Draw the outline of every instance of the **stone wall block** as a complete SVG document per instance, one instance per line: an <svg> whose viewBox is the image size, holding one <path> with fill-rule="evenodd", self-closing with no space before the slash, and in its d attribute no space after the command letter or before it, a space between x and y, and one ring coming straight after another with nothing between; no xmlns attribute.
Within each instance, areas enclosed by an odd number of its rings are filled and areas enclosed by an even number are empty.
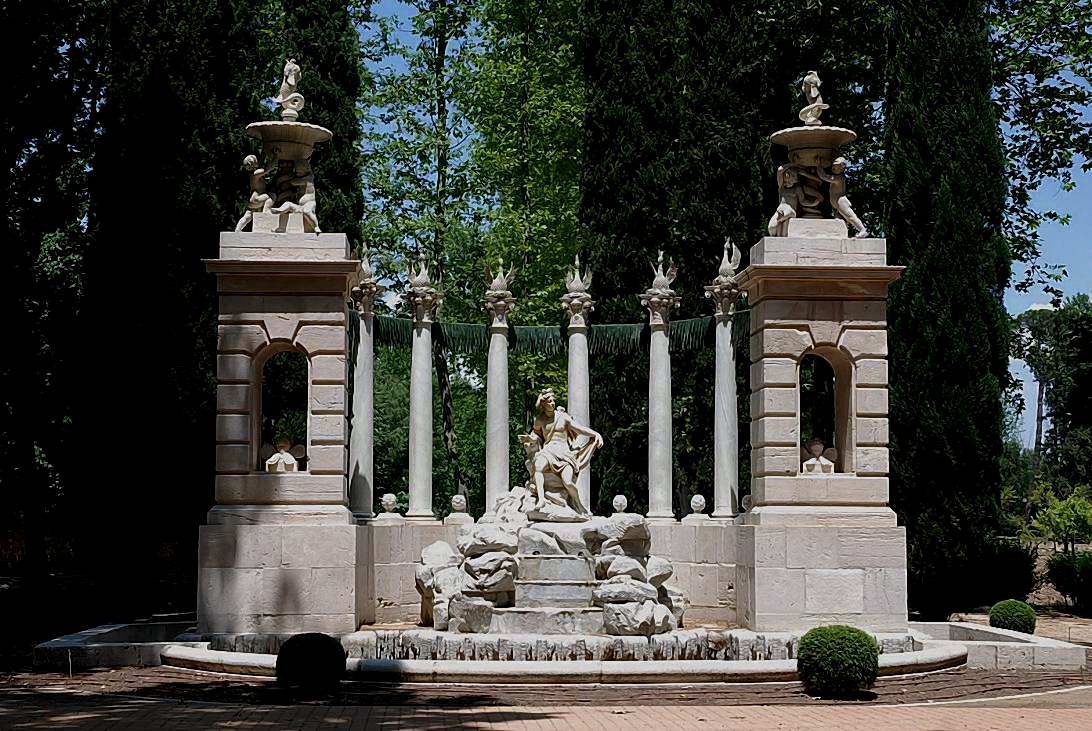
<svg viewBox="0 0 1092 731"><path fill-rule="evenodd" d="M287 525L281 527L282 554L282 568L352 568L355 564L356 550L356 526L351 525L335 526L325 526Z"/></svg>
<svg viewBox="0 0 1092 731"><path fill-rule="evenodd" d="M691 564L689 585L690 589L689 598L693 606L704 607L718 607L718 591L717 587L718 573L718 567L714 564L699 564Z"/></svg>
<svg viewBox="0 0 1092 731"><path fill-rule="evenodd" d="M844 323L853 325L874 324L881 328L886 327L886 302L882 300L873 300L871 301L846 301L842 303L842 319Z"/></svg>
<svg viewBox="0 0 1092 731"><path fill-rule="evenodd" d="M889 468L889 451L887 447L871 446L857 446L855 453L855 466L856 474L863 476L883 476L888 474Z"/></svg>
<svg viewBox="0 0 1092 731"><path fill-rule="evenodd" d="M311 573L310 594L310 612L324 614L355 613L356 570L352 566L335 568L328 567L314 568Z"/></svg>
<svg viewBox="0 0 1092 731"><path fill-rule="evenodd" d="M249 414L218 414L216 418L216 441L220 443L240 443L249 444L251 435L251 418Z"/></svg>
<svg viewBox="0 0 1092 731"><path fill-rule="evenodd" d="M787 567L792 568L840 568L838 535L836 529L815 527L786 527L785 532Z"/></svg>
<svg viewBox="0 0 1092 731"><path fill-rule="evenodd" d="M781 475L794 475L798 473L800 464L800 450L797 446L789 447L759 447L751 450L752 476Z"/></svg>
<svg viewBox="0 0 1092 731"><path fill-rule="evenodd" d="M750 367L751 383L751 389L756 390L768 386L785 386L795 388L797 383L797 362L790 358L783 358L769 357L753 362Z"/></svg>
<svg viewBox="0 0 1092 731"><path fill-rule="evenodd" d="M326 322L344 322L345 303L343 298L334 296L312 295L288 295L229 294L219 296L219 313L221 318L230 317L235 319L257 321L269 313L293 313L300 319L316 319Z"/></svg>
<svg viewBox="0 0 1092 731"><path fill-rule="evenodd" d="M311 357L310 362L311 371L310 376L312 383L323 383L342 384L346 382L347 368L345 355L316 355Z"/></svg>
<svg viewBox="0 0 1092 731"><path fill-rule="evenodd" d="M286 342L291 342L300 322L299 316L292 313L280 312L262 313L260 319L271 341Z"/></svg>
<svg viewBox="0 0 1092 731"><path fill-rule="evenodd" d="M755 568L754 573L754 609L756 614L776 612L780 613L797 614L803 612L805 607L805 570L781 568Z"/></svg>
<svg viewBox="0 0 1092 731"><path fill-rule="evenodd" d="M856 411L858 416L877 416L886 417L888 413L888 390L884 388L857 387L856 392Z"/></svg>
<svg viewBox="0 0 1092 731"><path fill-rule="evenodd" d="M873 359L866 358L855 361L855 370L856 382L858 386L882 386L886 387L888 384L888 361L884 359Z"/></svg>
<svg viewBox="0 0 1092 731"><path fill-rule="evenodd" d="M806 330L767 327L751 337L751 357L753 361L766 356L782 356L797 358L814 345L810 333Z"/></svg>
<svg viewBox="0 0 1092 731"><path fill-rule="evenodd" d="M228 444L217 444L216 449L216 472L221 473L246 473L252 470L250 445Z"/></svg>
<svg viewBox="0 0 1092 731"><path fill-rule="evenodd" d="M789 417L778 417L766 416L751 420L751 444L753 448L772 445L777 446L797 445L800 443L799 422L795 416Z"/></svg>
<svg viewBox="0 0 1092 731"><path fill-rule="evenodd" d="M346 467L347 451L343 445L318 445L312 444L308 453L308 471L314 474L345 474Z"/></svg>
<svg viewBox="0 0 1092 731"><path fill-rule="evenodd" d="M263 569L251 568L246 569L228 568L199 568L199 604L198 611L200 616L215 614L250 614L257 613L261 587Z"/></svg>
<svg viewBox="0 0 1092 731"><path fill-rule="evenodd" d="M755 529L753 538L754 550L753 565L757 567L772 568L783 568L787 566L786 528L763 526Z"/></svg>
<svg viewBox="0 0 1092 731"><path fill-rule="evenodd" d="M310 356L321 354L344 354L346 350L346 331L343 326L325 325L301 325L296 333L294 343L301 348Z"/></svg>
<svg viewBox="0 0 1092 731"><path fill-rule="evenodd" d="M310 430L308 435L312 444L344 444L346 439L346 417L341 414L311 415L310 424Z"/></svg>
<svg viewBox="0 0 1092 731"><path fill-rule="evenodd" d="M871 417L858 417L856 425L856 443L858 447L865 446L887 446L889 439L889 426L887 418Z"/></svg>
<svg viewBox="0 0 1092 731"><path fill-rule="evenodd" d="M738 552L739 530L737 526L733 524L724 524L722 539L720 543L720 552L718 556L718 563L734 565L738 562Z"/></svg>
<svg viewBox="0 0 1092 731"><path fill-rule="evenodd" d="M905 613L907 609L907 574L905 569L877 568L866 568L864 572L864 612L877 614L892 613Z"/></svg>
<svg viewBox="0 0 1092 731"><path fill-rule="evenodd" d="M843 325L840 321L833 321L818 320L809 322L807 326L816 347L825 345L832 346L837 344L839 340L839 335L842 331Z"/></svg>
<svg viewBox="0 0 1092 731"><path fill-rule="evenodd" d="M343 385L333 385L313 384L310 389L311 414L340 414L345 412L345 394L346 390Z"/></svg>
<svg viewBox="0 0 1092 731"><path fill-rule="evenodd" d="M248 413L251 408L251 386L241 384L218 384L217 389L217 411L221 413Z"/></svg>
<svg viewBox="0 0 1092 731"><path fill-rule="evenodd" d="M847 329L842 333L839 344L841 348L847 351L854 360L865 358L879 358L886 357L888 353L887 336L886 330L872 329Z"/></svg>
<svg viewBox="0 0 1092 731"><path fill-rule="evenodd" d="M249 355L241 354L217 354L217 379L220 383L233 382L249 383L253 372L253 360Z"/></svg>
<svg viewBox="0 0 1092 731"><path fill-rule="evenodd" d="M696 549L695 545L697 534L694 525L672 524L671 529L671 561L694 562L696 558Z"/></svg>
<svg viewBox="0 0 1092 731"><path fill-rule="evenodd" d="M751 418L755 419L767 416L786 416L795 417L797 413L797 392L795 387L767 387L753 391L750 398Z"/></svg>
<svg viewBox="0 0 1092 731"><path fill-rule="evenodd" d="M720 524L702 525L695 525L696 533L695 560L699 563L713 564L717 563L722 552L722 544L725 539L727 525ZM656 552L655 543L651 551Z"/></svg>
<svg viewBox="0 0 1092 731"><path fill-rule="evenodd" d="M805 573L805 611L814 614L852 614L864 612L864 571L857 569L807 569Z"/></svg>
<svg viewBox="0 0 1092 731"><path fill-rule="evenodd" d="M840 566L844 568L906 568L906 551L905 528L901 526L892 527L838 527L838 552Z"/></svg>
<svg viewBox="0 0 1092 731"><path fill-rule="evenodd" d="M252 355L266 345L269 341L265 331L260 325L252 324L230 324L218 326L218 340L217 349L219 353L238 353Z"/></svg>

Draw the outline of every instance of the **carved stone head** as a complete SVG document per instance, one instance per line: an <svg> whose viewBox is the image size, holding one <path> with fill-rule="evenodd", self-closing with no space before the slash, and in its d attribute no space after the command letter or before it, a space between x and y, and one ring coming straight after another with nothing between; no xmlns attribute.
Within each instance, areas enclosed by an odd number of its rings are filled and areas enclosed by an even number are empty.
<svg viewBox="0 0 1092 731"><path fill-rule="evenodd" d="M628 499L623 495L620 494L615 496L612 501L612 505L615 511L620 513L625 512L628 506Z"/></svg>
<svg viewBox="0 0 1092 731"><path fill-rule="evenodd" d="M385 493L380 500L381 505L386 513L394 513L397 509L398 505L396 496L392 493Z"/></svg>
<svg viewBox="0 0 1092 731"><path fill-rule="evenodd" d="M460 494L452 495L451 502L451 506L452 512L459 513L465 513L467 509L467 503L466 496Z"/></svg>
<svg viewBox="0 0 1092 731"><path fill-rule="evenodd" d="M702 513L706 508L706 500L702 495L698 494L693 496L691 499L690 504L692 512L698 514Z"/></svg>

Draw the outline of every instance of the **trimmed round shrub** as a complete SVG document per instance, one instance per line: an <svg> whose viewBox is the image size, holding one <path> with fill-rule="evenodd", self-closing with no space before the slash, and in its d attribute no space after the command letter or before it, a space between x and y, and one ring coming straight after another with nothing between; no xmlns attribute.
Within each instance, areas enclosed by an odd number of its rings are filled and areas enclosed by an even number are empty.
<svg viewBox="0 0 1092 731"><path fill-rule="evenodd" d="M989 611L989 624L993 627L1021 632L1033 635L1036 623L1036 616L1033 608L1023 601L1012 599L1008 599L997 603Z"/></svg>
<svg viewBox="0 0 1092 731"><path fill-rule="evenodd" d="M800 640L797 652L797 664L799 675L807 693L817 696L834 697L851 695L871 687L877 676L880 649L875 639L867 633L856 628L840 625L832 625L810 629Z"/></svg>
<svg viewBox="0 0 1092 731"><path fill-rule="evenodd" d="M276 675L279 683L319 690L335 688L344 674L347 653L337 638L323 633L303 633L291 637L283 643L277 656Z"/></svg>

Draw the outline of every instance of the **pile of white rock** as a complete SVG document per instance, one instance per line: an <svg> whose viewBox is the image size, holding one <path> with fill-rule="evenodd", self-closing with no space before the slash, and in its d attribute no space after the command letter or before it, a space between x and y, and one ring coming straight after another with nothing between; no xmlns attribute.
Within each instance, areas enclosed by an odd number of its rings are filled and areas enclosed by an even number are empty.
<svg viewBox="0 0 1092 731"><path fill-rule="evenodd" d="M665 583L674 571L669 561L651 554L651 536L644 516L626 512L622 510L609 517L591 517L575 522L530 521L524 511L499 509L497 522L469 525L460 530L456 550L442 540L423 549L415 580L421 597L421 624L440 630L477 633L503 631L512 624L495 621L495 614L517 613L522 631L547 633L587 631L588 623L608 635L649 636L679 629L688 603L682 591ZM507 497L517 504L524 502L523 487L516 487Z"/></svg>

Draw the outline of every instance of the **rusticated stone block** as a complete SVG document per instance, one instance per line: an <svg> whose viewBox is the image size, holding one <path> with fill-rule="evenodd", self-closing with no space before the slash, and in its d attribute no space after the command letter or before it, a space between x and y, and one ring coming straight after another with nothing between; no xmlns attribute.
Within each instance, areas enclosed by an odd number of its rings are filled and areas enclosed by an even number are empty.
<svg viewBox="0 0 1092 731"><path fill-rule="evenodd" d="M852 614L864 612L864 571L857 569L807 569L805 573L805 611L814 614Z"/></svg>
<svg viewBox="0 0 1092 731"><path fill-rule="evenodd" d="M345 409L345 387L341 385L332 385L312 384L311 389L311 414L325 414L344 413Z"/></svg>
<svg viewBox="0 0 1092 731"><path fill-rule="evenodd" d="M814 345L809 331L802 329L787 329L767 327L751 337L751 360L757 360L762 357L773 356L784 356L796 358Z"/></svg>
<svg viewBox="0 0 1092 731"><path fill-rule="evenodd" d="M222 383L229 382L235 382L248 383L253 375L253 360L249 355L241 354L217 354L217 380Z"/></svg>
<svg viewBox="0 0 1092 731"><path fill-rule="evenodd" d="M870 417L857 417L856 442L858 446L887 446L889 439L888 418Z"/></svg>
<svg viewBox="0 0 1092 731"><path fill-rule="evenodd" d="M829 528L788 526L785 530L787 564L788 568L840 568L837 530Z"/></svg>
<svg viewBox="0 0 1092 731"><path fill-rule="evenodd" d="M799 424L797 417L778 417L766 416L761 418L753 419L751 423L751 443L752 447L796 445L800 443Z"/></svg>
<svg viewBox="0 0 1092 731"><path fill-rule="evenodd" d="M216 416L216 441L220 443L242 443L249 444L251 433L251 418L249 414L225 414L221 413Z"/></svg>
<svg viewBox="0 0 1092 731"><path fill-rule="evenodd" d="M770 475L794 475L798 473L800 459L799 454L799 448L794 447L763 447L752 449L751 454L752 475L756 477Z"/></svg>
<svg viewBox="0 0 1092 731"><path fill-rule="evenodd" d="M751 381L751 389L756 390L769 386L785 386L795 388L797 381L797 362L790 358L767 357L752 363L750 367Z"/></svg>
<svg viewBox="0 0 1092 731"><path fill-rule="evenodd" d="M251 405L251 386L242 384L219 384L217 388L217 411L221 413L246 413L250 411Z"/></svg>
<svg viewBox="0 0 1092 731"><path fill-rule="evenodd" d="M882 386L886 387L888 384L888 362L884 359L861 358L855 362L856 378L856 382L858 386Z"/></svg>
<svg viewBox="0 0 1092 731"><path fill-rule="evenodd" d="M888 351L886 330L859 330L847 329L842 333L839 345L848 352L853 359L886 357Z"/></svg>
<svg viewBox="0 0 1092 731"><path fill-rule="evenodd" d="M870 447L858 446L855 453L856 466L856 474L863 476L882 476L887 474L889 470L889 456L887 447L868 446Z"/></svg>
<svg viewBox="0 0 1092 731"><path fill-rule="evenodd" d="M797 395L795 387L788 388L780 387L769 387L755 390L750 397L751 418L755 419L767 416L784 416L795 417L797 413Z"/></svg>
<svg viewBox="0 0 1092 731"><path fill-rule="evenodd" d="M312 444L308 453L308 472L315 474L344 474L346 469L347 451L343 445L318 445Z"/></svg>
<svg viewBox="0 0 1092 731"><path fill-rule="evenodd" d="M217 444L216 449L216 472L221 473L245 473L252 470L250 445L228 444Z"/></svg>
<svg viewBox="0 0 1092 731"><path fill-rule="evenodd" d="M265 331L261 326L252 324L218 325L218 353L240 353L252 355L268 343L268 338Z"/></svg>
<svg viewBox="0 0 1092 731"><path fill-rule="evenodd" d="M857 387L856 392L856 411L858 416L881 416L886 417L888 413L888 390L884 388L867 388Z"/></svg>
<svg viewBox="0 0 1092 731"><path fill-rule="evenodd" d="M331 383L340 384L346 382L346 358L342 355L316 355L311 357L311 383Z"/></svg>
<svg viewBox="0 0 1092 731"><path fill-rule="evenodd" d="M346 333L344 327L328 325L303 325L297 330L294 343L303 349L311 356L319 354L343 354L346 350Z"/></svg>
<svg viewBox="0 0 1092 731"><path fill-rule="evenodd" d="M346 437L346 420L343 414L331 414L323 415L312 415L310 422L310 429L309 436L312 444L343 444Z"/></svg>

